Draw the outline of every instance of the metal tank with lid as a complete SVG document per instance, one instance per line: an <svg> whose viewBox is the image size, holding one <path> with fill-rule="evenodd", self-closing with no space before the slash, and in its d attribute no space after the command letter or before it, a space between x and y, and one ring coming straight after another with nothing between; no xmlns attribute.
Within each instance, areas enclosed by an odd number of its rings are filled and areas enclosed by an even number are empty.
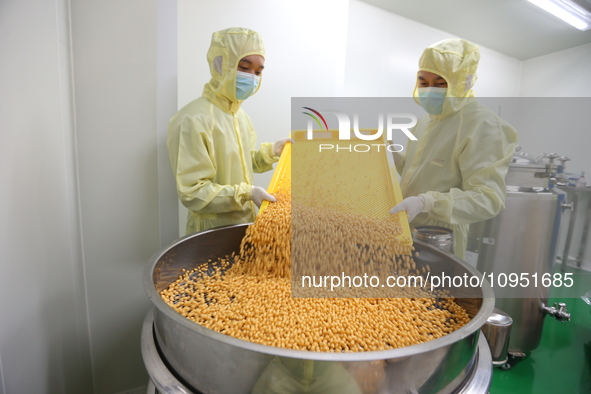
<svg viewBox="0 0 591 394"><path fill-rule="evenodd" d="M489 347L480 329L494 309L494 293L486 281L482 287L454 287L448 289L471 318L470 322L453 332L428 342L400 348L377 351L338 353L295 350L268 346L231 337L204 327L184 317L164 302L159 293L180 276L184 271L216 260L239 250L247 225L236 225L206 230L181 238L155 254L144 271L144 288L154 307L147 314L142 333L142 355L152 383L160 393L252 393L254 387L267 382L265 372L274 360L281 360L282 364L302 368L308 372L294 377L298 384L312 385L316 382L323 382L313 390L292 392L343 393L342 386L347 386L348 392L361 393L486 394L492 377L492 360ZM414 260L418 267L429 265L432 274L444 272L456 276L480 276L476 269L454 256L422 241L416 241L413 246L419 254Z"/></svg>
<svg viewBox="0 0 591 394"><path fill-rule="evenodd" d="M567 312L564 303L550 308L547 304L550 288L541 285L542 277L553 273L562 210L572 208L572 204L565 204L565 193L554 187L563 183L562 170L568 158L552 153L535 157L522 153L518 150L510 165L506 180L506 196L505 209L497 216L486 221L472 225L468 237L468 251L478 253L476 268L486 276L492 275L496 302L495 306L508 314L513 321L508 353L519 358L537 348L540 342L545 316L549 314L562 321L568 320L570 316ZM509 278L518 279L518 285L513 287L509 283ZM562 169L554 162L558 159L562 162ZM528 286L524 278L529 280ZM537 279L537 287L533 284Z"/></svg>

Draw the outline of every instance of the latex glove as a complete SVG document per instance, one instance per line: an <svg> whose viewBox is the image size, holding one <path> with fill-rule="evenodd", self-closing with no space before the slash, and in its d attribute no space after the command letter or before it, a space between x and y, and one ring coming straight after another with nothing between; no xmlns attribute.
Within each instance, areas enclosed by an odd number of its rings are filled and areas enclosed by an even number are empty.
<svg viewBox="0 0 591 394"><path fill-rule="evenodd" d="M265 200L272 202L276 202L276 198L268 193L267 192L264 188L257 186L253 186L251 190L251 199L255 204L259 209L262 203L264 199Z"/></svg>
<svg viewBox="0 0 591 394"><path fill-rule="evenodd" d="M397 205L390 210L390 214L395 214L401 211L406 211L408 218L409 223L420 213L424 210L425 204L424 198L421 196L412 196L405 199Z"/></svg>
<svg viewBox="0 0 591 394"><path fill-rule="evenodd" d="M290 137L285 139L279 140L273 143L272 149L275 156L280 156L286 143L288 142L292 142Z"/></svg>

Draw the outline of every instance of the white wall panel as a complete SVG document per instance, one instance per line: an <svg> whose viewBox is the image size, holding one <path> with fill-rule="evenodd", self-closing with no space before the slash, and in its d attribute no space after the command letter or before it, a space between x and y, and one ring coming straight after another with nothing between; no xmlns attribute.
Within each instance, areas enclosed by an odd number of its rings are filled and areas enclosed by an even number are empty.
<svg viewBox="0 0 591 394"><path fill-rule="evenodd" d="M590 69L591 59L591 44L577 47L532 59L523 62L522 82L520 95L524 97L591 97L591 73Z"/></svg>
<svg viewBox="0 0 591 394"><path fill-rule="evenodd" d="M591 44L589 44L524 61L521 82L520 96L529 99L524 99L526 106L520 118L520 140L524 150L535 155L544 152L554 152L571 157L571 161L567 163L567 171L578 173L583 170L591 173L591 157L589 153L589 125L584 108L588 100L577 100L576 97L591 97L591 72L589 68L591 61Z"/></svg>
<svg viewBox="0 0 591 394"><path fill-rule="evenodd" d="M142 274L149 259L161 246L176 237L176 199L170 174L166 151L162 152L166 130L161 128L175 108L176 59L169 61L158 56L175 56L176 20L176 3L169 4L170 8L157 10L168 2L135 0L122 2L111 0L71 2L76 105L77 137L82 225L89 311L93 372L95 379L94 393L114 393L146 385L148 380L140 353L140 332L143 319L150 305L143 289Z"/></svg>
<svg viewBox="0 0 591 394"><path fill-rule="evenodd" d="M403 17L358 0L350 0L349 4L346 59L344 89L344 95L354 97L407 97L412 95L415 84L419 58L426 47L441 40L456 37L448 33ZM518 95L521 64L518 60L481 46L481 59L479 65L478 78L474 89L478 97L513 97Z"/></svg>
<svg viewBox="0 0 591 394"><path fill-rule="evenodd" d="M0 314L0 353L2 361L0 389L4 393L78 393L92 391L86 307L79 221L72 110L68 2L64 0L4 1L0 3L0 50L2 57L0 68L0 179L2 186L0 197L0 273Z"/></svg>

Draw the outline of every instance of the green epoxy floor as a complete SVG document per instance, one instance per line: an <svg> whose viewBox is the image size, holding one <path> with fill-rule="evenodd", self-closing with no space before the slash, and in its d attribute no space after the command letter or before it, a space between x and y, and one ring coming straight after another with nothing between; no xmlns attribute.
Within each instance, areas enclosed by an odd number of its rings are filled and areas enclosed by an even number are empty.
<svg viewBox="0 0 591 394"><path fill-rule="evenodd" d="M560 288L552 289L548 305L552 306L554 302L566 302L568 311L572 314L570 322L561 323L548 316L545 319L540 346L523 360L519 362L511 369L506 371L495 368L490 390L490 394L513 393L531 393L538 394L553 393L564 394L591 393L591 306L584 302L580 297L591 290L591 272L576 269L568 266L565 272L573 272L574 284L571 288ZM558 263L558 272L561 267Z"/></svg>

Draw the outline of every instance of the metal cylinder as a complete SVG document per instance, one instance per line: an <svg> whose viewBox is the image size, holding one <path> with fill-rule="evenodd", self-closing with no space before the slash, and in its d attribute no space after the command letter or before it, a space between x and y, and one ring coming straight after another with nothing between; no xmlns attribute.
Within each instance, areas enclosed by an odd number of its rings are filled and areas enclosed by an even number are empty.
<svg viewBox="0 0 591 394"><path fill-rule="evenodd" d="M513 321L511 317L500 309L495 308L493 312L482 327L482 331L490 347L493 365L498 366L504 365L508 359L508 351L511 329Z"/></svg>
<svg viewBox="0 0 591 394"><path fill-rule="evenodd" d="M182 382L165 363L158 351L154 331L154 320L153 311L149 310L143 324L141 338L141 346L142 356L150 379L146 393L149 394L197 394L202 392L188 387ZM483 394L488 393L493 372L490 349L484 336L480 335L478 341L478 347L477 356L474 361L474 365L469 374L460 376L462 383L453 393L456 394ZM371 392L366 389L365 393Z"/></svg>
<svg viewBox="0 0 591 394"><path fill-rule="evenodd" d="M479 248L477 269L492 276L494 279L511 277L540 278L552 272L558 231L559 195L548 190L534 191L521 191L508 188L505 210L496 217L484 223L484 227ZM533 278L528 285L512 287L508 285L495 287L496 305L511 316L513 320L513 333L510 340L509 352L528 353L536 348L540 343L545 314L541 306L546 304L550 288L536 285Z"/></svg>
<svg viewBox="0 0 591 394"><path fill-rule="evenodd" d="M550 288L539 284L539 280L553 272L561 215L561 207L565 194L558 189L549 187L553 169L552 164L534 160L527 163L517 161L511 164L506 179L506 194L505 209L495 217L484 222L472 224L468 236L468 252L477 253L477 269L496 281L493 285L496 298L496 306L509 315L513 320L511 337L509 343L509 353L526 354L537 348L540 343L545 314L543 307L547 304ZM519 284L515 287L507 281L511 278L519 278Z"/></svg>
<svg viewBox="0 0 591 394"><path fill-rule="evenodd" d="M446 252L453 253L453 232L451 229L439 226L418 226L413 229L413 240L417 240L425 242L434 246Z"/></svg>
<svg viewBox="0 0 591 394"><path fill-rule="evenodd" d="M163 301L159 293L185 271L239 250L247 225L238 225L208 230L182 238L154 255L144 273L144 286L153 306L153 334L162 358L187 386L197 392L216 393L249 393L273 371L283 371L285 366L313 367L315 381L326 383L324 392L345 392L339 389L346 385L350 390L372 383L376 385L375 393L459 393L478 368L487 368L478 362L479 356L478 345L482 326L494 309L494 294L487 282L478 288L466 287L448 289L459 305L463 307L471 318L470 322L453 332L427 342L407 347L378 351L339 353L294 350L263 345L234 338L203 327L182 316ZM429 265L431 273L453 272L457 275L481 276L475 269L456 257L418 240L414 246L419 254L414 260L418 267ZM483 393L488 387L487 377L482 383L484 389L474 392ZM274 368L278 362L282 363L283 369Z"/></svg>

